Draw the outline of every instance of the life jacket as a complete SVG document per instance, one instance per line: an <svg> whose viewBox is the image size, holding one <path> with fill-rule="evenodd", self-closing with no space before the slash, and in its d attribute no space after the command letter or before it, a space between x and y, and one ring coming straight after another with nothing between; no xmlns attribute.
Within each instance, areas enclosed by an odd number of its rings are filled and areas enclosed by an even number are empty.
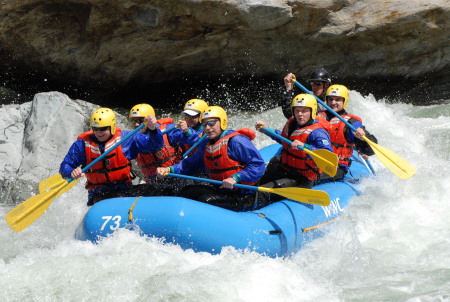
<svg viewBox="0 0 450 302"><path fill-rule="evenodd" d="M337 117L335 117L330 120L331 131L330 132L330 137L334 153L338 155L339 160L338 163L346 166L350 166L351 162L352 153L355 146L355 143L350 143L346 140L345 135L345 130L346 124ZM341 117L348 121L351 119L354 119L362 122L361 118L353 115L345 114L347 115L341 115Z"/></svg>
<svg viewBox="0 0 450 302"><path fill-rule="evenodd" d="M256 136L256 135L255 131L249 128L241 128L243 129L239 129L235 131L238 132L238 133L243 135L247 137L251 140L253 140Z"/></svg>
<svg viewBox="0 0 450 302"><path fill-rule="evenodd" d="M131 183L131 162L123 155L122 145L119 145L100 161L85 171L86 179L87 177L86 188L88 190L100 187L110 186L125 183ZM96 141L92 130L86 132L79 135L78 138L84 141L86 157L86 166L99 157L103 153L122 139L121 134L122 130L118 127L116 127L115 134L105 143L103 152Z"/></svg>
<svg viewBox="0 0 450 302"><path fill-rule="evenodd" d="M318 112L315 118L323 127L329 134L331 130L331 126L328 120L327 119L326 113L323 111L319 111L321 112Z"/></svg>
<svg viewBox="0 0 450 302"><path fill-rule="evenodd" d="M162 148L155 152L147 152L141 153L137 156L136 161L142 172L144 176L144 181L148 183L155 179L157 174L156 171L158 167L167 167L177 163L181 160L181 149L177 146L171 146L168 139L168 135L163 135L164 144ZM164 118L157 121L160 125L159 129L162 131L165 130L168 124L173 124L173 118Z"/></svg>
<svg viewBox="0 0 450 302"><path fill-rule="evenodd" d="M243 170L246 166L246 164L243 164L230 158L228 152L228 143L231 138L238 135L245 135L238 132L232 132L219 139L214 143L208 142L205 149L204 158L204 162L207 170L209 174L209 178L212 179L221 181L230 177L234 174L238 172ZM252 185L256 184L257 181L253 182L242 182L242 184Z"/></svg>
<svg viewBox="0 0 450 302"><path fill-rule="evenodd" d="M282 142L283 147L281 151L281 167L285 170L303 175L308 179L312 181L317 180L321 173L321 172L313 160L307 156L307 154L304 150L298 149L292 149L290 145L284 142ZM296 122L294 117L291 117L283 128L282 136L291 140L297 140L301 142L306 143L308 137L313 130L323 128L323 127L320 123L316 122L308 126L302 128L296 129L289 134L290 130L294 126Z"/></svg>

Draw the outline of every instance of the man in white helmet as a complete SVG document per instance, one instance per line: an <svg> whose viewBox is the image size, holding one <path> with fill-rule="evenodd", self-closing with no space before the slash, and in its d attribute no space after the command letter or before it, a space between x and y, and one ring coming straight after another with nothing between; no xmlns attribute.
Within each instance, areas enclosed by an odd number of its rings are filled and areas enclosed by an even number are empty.
<svg viewBox="0 0 450 302"><path fill-rule="evenodd" d="M178 135L178 139L181 143L185 144L185 152L198 141L203 133L202 120L201 118L208 105L204 100L198 99L192 99L187 101L184 107L182 114L185 120L180 120L178 124L179 128L179 131L174 131L173 136Z"/></svg>

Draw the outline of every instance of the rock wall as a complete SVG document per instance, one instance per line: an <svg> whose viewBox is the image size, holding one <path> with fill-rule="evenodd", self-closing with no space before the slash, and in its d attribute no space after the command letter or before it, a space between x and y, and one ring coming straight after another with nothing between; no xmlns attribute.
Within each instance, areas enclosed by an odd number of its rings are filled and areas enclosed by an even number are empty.
<svg viewBox="0 0 450 302"><path fill-rule="evenodd" d="M154 83L169 83L185 76L249 75L259 77L273 76L281 79L286 72L291 71L306 75L315 67L325 67L333 74L343 78L392 77L418 77L433 74L438 78L449 74L450 56L450 0L421 1L387 0L225 0L180 0L176 1L158 0L69 0L65 1L47 0L4 0L0 7L0 65L3 77L14 74L14 70L36 70L48 73L52 78L75 85L92 85L101 90Z"/></svg>

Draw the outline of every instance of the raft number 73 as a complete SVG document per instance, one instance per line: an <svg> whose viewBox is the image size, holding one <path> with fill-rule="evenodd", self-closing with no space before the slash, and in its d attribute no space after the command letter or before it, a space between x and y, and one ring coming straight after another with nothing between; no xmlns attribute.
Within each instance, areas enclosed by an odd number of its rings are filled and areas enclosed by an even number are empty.
<svg viewBox="0 0 450 302"><path fill-rule="evenodd" d="M105 220L100 230L102 230L103 231L110 221L112 224L110 227L109 225L109 229L114 231L120 227L121 216L102 216L102 219Z"/></svg>

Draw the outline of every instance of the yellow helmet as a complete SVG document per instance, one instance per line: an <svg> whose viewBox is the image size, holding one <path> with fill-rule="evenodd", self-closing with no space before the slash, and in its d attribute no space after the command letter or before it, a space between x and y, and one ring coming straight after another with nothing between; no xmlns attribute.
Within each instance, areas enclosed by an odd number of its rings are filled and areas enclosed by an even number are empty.
<svg viewBox="0 0 450 302"><path fill-rule="evenodd" d="M326 93L326 97L329 96L335 96L344 98L343 108L346 109L349 97L349 92L348 88L343 85L334 84L336 85L332 85L327 89Z"/></svg>
<svg viewBox="0 0 450 302"><path fill-rule="evenodd" d="M107 126L111 127L111 134L114 135L116 128L116 116L112 109L108 108L99 108L92 114L90 120L90 124L91 128L96 127L107 127Z"/></svg>
<svg viewBox="0 0 450 302"><path fill-rule="evenodd" d="M201 117L203 119L208 118L215 117L220 119L220 125L222 130L226 130L228 123L227 115L225 111L222 107L216 106L210 106L205 109L205 110Z"/></svg>
<svg viewBox="0 0 450 302"><path fill-rule="evenodd" d="M132 108L129 113L129 117L130 119L134 117L145 117L149 115L151 115L155 116L155 112L152 106L148 104L144 103L140 103L142 104L138 104L133 107Z"/></svg>
<svg viewBox="0 0 450 302"><path fill-rule="evenodd" d="M204 100L198 99L192 99L188 101L187 101L185 105L182 114L187 114L193 116L200 114L199 122L201 122L201 117L208 105Z"/></svg>
<svg viewBox="0 0 450 302"><path fill-rule="evenodd" d="M314 96L310 94L299 94L293 98L291 105L292 115L294 115L294 107L301 106L307 107L311 108L311 119L315 119L315 118L317 114L317 102Z"/></svg>

